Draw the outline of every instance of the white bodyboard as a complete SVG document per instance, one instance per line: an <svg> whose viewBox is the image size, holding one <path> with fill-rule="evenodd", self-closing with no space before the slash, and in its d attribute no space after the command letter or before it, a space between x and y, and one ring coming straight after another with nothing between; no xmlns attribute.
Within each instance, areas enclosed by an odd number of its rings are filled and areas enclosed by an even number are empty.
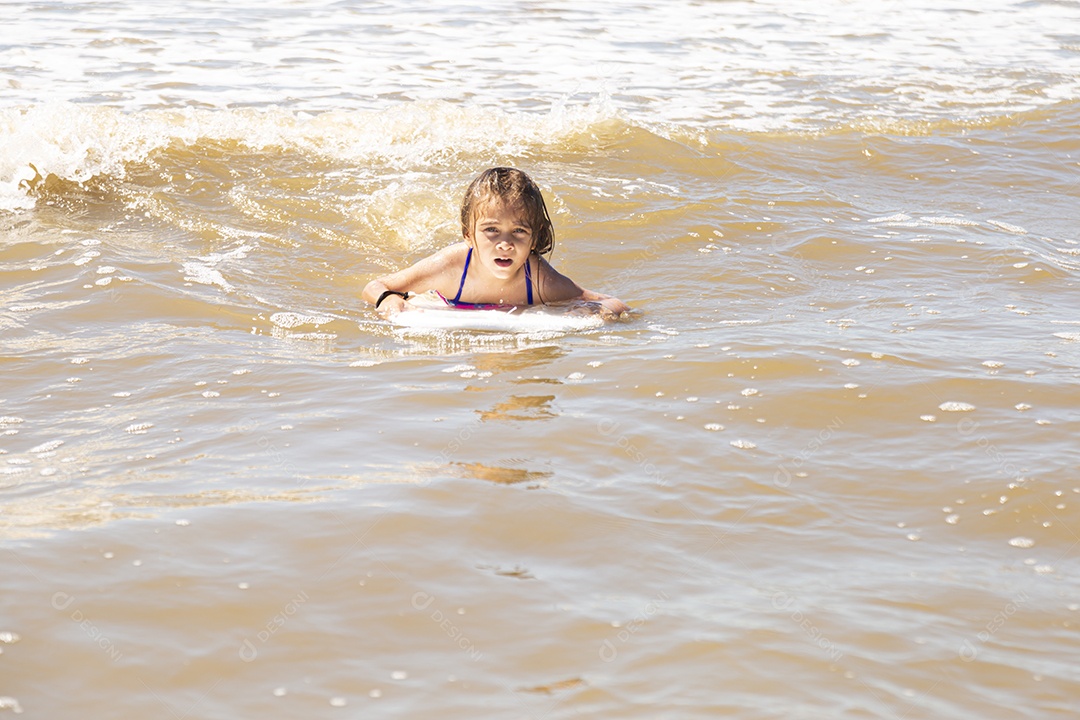
<svg viewBox="0 0 1080 720"><path fill-rule="evenodd" d="M426 293L412 296L407 300L405 309L387 318L391 323L400 327L416 330L456 330L522 333L571 332L594 329L603 325L605 321L598 303L577 302L564 305L541 305L526 307L511 307L491 309L465 309L448 306L436 293Z"/></svg>

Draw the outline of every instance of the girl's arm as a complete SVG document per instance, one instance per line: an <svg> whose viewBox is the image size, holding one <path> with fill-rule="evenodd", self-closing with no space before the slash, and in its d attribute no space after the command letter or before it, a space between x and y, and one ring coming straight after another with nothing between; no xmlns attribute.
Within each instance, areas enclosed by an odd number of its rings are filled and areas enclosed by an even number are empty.
<svg viewBox="0 0 1080 720"><path fill-rule="evenodd" d="M445 292L445 287L456 282L453 277L456 256L462 254L459 246L465 245L461 243L443 249L407 268L400 271L382 276L371 281L366 285L362 293L362 299L374 305L382 294L388 291L419 293L431 289L435 289ZM405 299L396 295L388 295L378 307L378 311L384 315L401 311L405 305Z"/></svg>
<svg viewBox="0 0 1080 720"><path fill-rule="evenodd" d="M541 267L540 276L540 283L541 295L546 302L566 302L576 300L600 303L602 314L606 316L617 316L624 312L628 312L631 308L617 298L582 288L569 278L556 271L545 259L540 258Z"/></svg>
<svg viewBox="0 0 1080 720"><path fill-rule="evenodd" d="M602 315L607 316L618 316L625 312L629 312L631 308L619 299L610 295L602 294L583 289L581 299L586 301L597 302L601 305Z"/></svg>

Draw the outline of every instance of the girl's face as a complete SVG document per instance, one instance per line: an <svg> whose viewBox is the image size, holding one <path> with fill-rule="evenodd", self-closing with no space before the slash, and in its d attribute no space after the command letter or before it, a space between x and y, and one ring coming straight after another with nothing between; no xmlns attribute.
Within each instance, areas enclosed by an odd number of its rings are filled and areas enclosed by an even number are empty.
<svg viewBox="0 0 1080 720"><path fill-rule="evenodd" d="M533 230L525 215L524 208L521 204L509 205L501 201L493 201L482 207L474 218L470 240L484 265L496 278L507 279L514 277L526 261L533 247Z"/></svg>

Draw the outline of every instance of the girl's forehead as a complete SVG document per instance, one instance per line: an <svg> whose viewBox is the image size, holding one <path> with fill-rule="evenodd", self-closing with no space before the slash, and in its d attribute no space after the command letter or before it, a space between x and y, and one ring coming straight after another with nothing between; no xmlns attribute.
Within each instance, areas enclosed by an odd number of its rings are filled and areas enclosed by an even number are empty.
<svg viewBox="0 0 1080 720"><path fill-rule="evenodd" d="M496 216L508 215L516 222L528 224L529 218L524 203L520 202L510 202L497 198L491 198L485 202L479 203L476 208L473 215L474 221L486 218L491 220Z"/></svg>

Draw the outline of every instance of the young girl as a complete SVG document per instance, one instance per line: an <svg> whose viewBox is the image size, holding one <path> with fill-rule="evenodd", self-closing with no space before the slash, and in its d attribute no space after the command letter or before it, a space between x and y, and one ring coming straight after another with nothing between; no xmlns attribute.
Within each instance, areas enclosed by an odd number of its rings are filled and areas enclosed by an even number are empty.
<svg viewBox="0 0 1080 720"><path fill-rule="evenodd" d="M485 170L468 187L460 210L464 241L447 247L408 268L373 280L363 289L363 297L386 316L404 310L408 296L435 290L451 305L472 308L491 306L522 306L580 300L598 303L604 316L617 316L630 308L616 298L586 290L554 269L541 255L550 251L553 244L553 228L540 190L526 173L513 168L498 167Z"/></svg>

